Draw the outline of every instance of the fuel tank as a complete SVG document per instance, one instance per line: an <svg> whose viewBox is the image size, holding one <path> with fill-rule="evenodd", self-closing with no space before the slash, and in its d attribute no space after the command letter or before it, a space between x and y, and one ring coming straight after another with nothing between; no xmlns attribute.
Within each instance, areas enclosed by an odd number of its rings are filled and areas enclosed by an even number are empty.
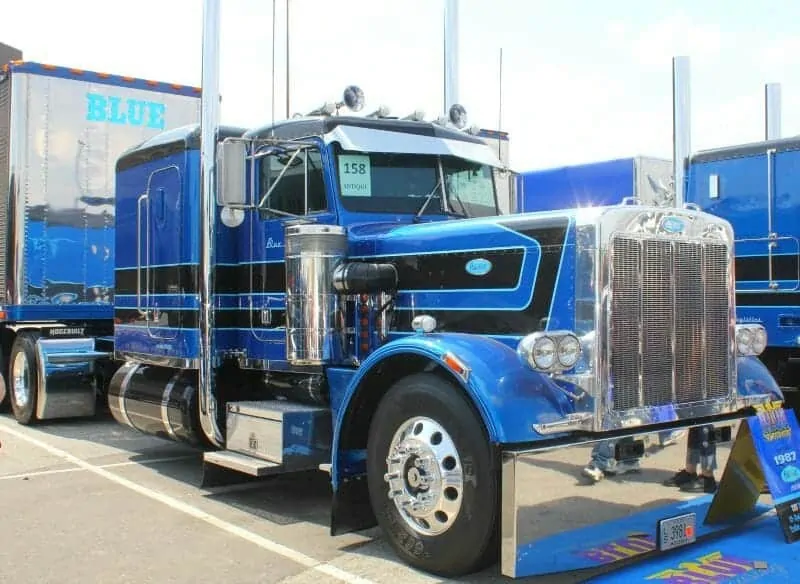
<svg viewBox="0 0 800 584"><path fill-rule="evenodd" d="M197 446L204 445L199 423L197 371L171 369L138 363L129 362L122 366L112 378L108 392L109 407L113 417L119 423L135 429L143 433Z"/></svg>

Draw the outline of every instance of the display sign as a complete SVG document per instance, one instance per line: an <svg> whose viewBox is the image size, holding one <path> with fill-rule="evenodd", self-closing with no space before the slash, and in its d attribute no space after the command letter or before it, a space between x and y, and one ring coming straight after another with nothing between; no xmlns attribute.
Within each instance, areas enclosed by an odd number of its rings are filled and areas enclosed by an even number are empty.
<svg viewBox="0 0 800 584"><path fill-rule="evenodd" d="M800 428L793 411L770 405L747 420L753 437L753 442L760 461L766 482L773 500L776 504L800 498L800 461L797 456L800 449Z"/></svg>
<svg viewBox="0 0 800 584"><path fill-rule="evenodd" d="M342 154L338 156L338 164L341 192L342 196L371 196L371 174L370 157L367 155L346 155Z"/></svg>

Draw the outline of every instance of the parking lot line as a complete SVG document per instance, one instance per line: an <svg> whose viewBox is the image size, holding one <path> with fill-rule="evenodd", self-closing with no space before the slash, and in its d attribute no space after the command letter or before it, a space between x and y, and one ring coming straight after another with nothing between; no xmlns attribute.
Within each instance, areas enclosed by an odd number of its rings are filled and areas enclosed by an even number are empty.
<svg viewBox="0 0 800 584"><path fill-rule="evenodd" d="M58 474L76 472L84 472L85 469L77 467L76 468L60 469L38 471L7 475L0 476L0 481L7 480L28 478Z"/></svg>
<svg viewBox="0 0 800 584"><path fill-rule="evenodd" d="M21 428L12 428L6 420L0 419L0 431L24 441L85 470L147 497L162 503L175 510L200 520L230 534L252 543L263 549L340 581L355 584L373 584L371 581L317 560L301 552L242 528L165 494L138 484L81 459L67 452L31 436L28 431Z"/></svg>
<svg viewBox="0 0 800 584"><path fill-rule="evenodd" d="M79 467L64 469L57 469L19 473L11 475L0 475L0 481L5 480L28 478L64 473L79 472L85 472L87 469ZM195 456L185 456L148 459L137 461L128 461L99 465L95 465L99 468L104 469L135 465L154 464L178 461L193 458Z"/></svg>

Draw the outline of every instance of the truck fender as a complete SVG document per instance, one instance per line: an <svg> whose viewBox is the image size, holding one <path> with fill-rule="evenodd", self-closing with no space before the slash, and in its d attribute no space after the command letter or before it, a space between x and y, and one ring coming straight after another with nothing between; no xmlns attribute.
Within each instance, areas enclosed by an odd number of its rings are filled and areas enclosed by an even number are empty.
<svg viewBox="0 0 800 584"><path fill-rule="evenodd" d="M346 453L365 448L370 417L382 395L394 381L404 376L432 368L443 372L466 393L483 421L490 441L494 443L520 443L543 439L533 429L534 424L557 420L576 409L572 399L548 377L525 366L512 348L491 338L474 335L443 333L402 337L383 346L367 358L337 398L332 390L332 404L336 412L332 448L332 477L335 485ZM458 375L448 363L448 357L453 357L467 368L466 375ZM379 384L370 383L379 379Z"/></svg>
<svg viewBox="0 0 800 584"><path fill-rule="evenodd" d="M783 401L784 397L783 392L778 385L777 382L766 366L758 357L750 356L741 356L736 358L737 376L737 392L740 397L746 397L771 394L774 401Z"/></svg>

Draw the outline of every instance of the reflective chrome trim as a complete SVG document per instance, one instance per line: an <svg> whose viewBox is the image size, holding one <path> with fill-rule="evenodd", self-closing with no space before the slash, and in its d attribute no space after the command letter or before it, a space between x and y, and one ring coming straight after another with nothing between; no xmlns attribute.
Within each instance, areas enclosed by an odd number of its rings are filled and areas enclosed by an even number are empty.
<svg viewBox="0 0 800 584"><path fill-rule="evenodd" d="M572 431L590 431L595 416L591 413L573 413L567 415L565 418L552 422L537 424L533 424L533 430L542 435L546 435Z"/></svg>
<svg viewBox="0 0 800 584"><path fill-rule="evenodd" d="M172 377L165 387L162 397L161 408L161 420L168 433L172 439L176 439L176 435L169 418L169 398L175 384L182 374L182 371L177 371Z"/></svg>
<svg viewBox="0 0 800 584"><path fill-rule="evenodd" d="M131 361L143 364L173 368L184 369L198 369L200 361L199 359L180 358L143 354L131 351L117 350L114 354L114 359L117 360Z"/></svg>
<svg viewBox="0 0 800 584"><path fill-rule="evenodd" d="M124 420L126 425L132 428L134 427L127 413L124 398L132 377L138 370L138 365L134 363L129 362L125 364L131 369L127 372L123 381L120 385L120 389L117 402L117 408Z"/></svg>
<svg viewBox="0 0 800 584"><path fill-rule="evenodd" d="M212 282L211 277L214 258L216 187L216 142L219 123L220 47L220 0L204 0L203 23L201 99L201 172L202 176L200 221L201 233L200 275L200 356L198 372L200 426L212 446L223 447L224 438L218 423L218 404L215 396L213 363L214 353L213 341L214 315Z"/></svg>

